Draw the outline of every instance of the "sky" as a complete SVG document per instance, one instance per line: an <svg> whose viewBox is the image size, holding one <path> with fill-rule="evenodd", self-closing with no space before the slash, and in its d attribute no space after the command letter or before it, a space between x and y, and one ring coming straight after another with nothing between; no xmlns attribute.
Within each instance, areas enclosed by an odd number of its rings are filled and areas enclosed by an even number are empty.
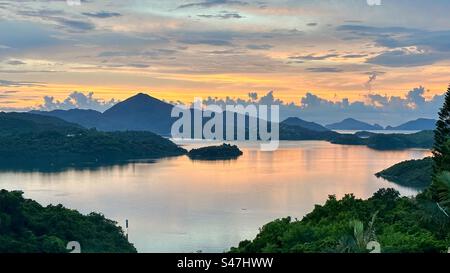
<svg viewBox="0 0 450 273"><path fill-rule="evenodd" d="M166 1L134 0L109 1L82 0L79 5L70 5L75 1L57 0L22 0L8 1L0 0L0 111L24 111L32 109L90 108L102 111L139 91L167 101L193 102L194 97L203 97L207 102L234 101L258 102L270 99L283 105L284 115L296 115L316 121L326 122L352 116L378 123L398 123L414 117L435 117L444 93L450 81L450 0L381 0L381 5L369 5L367 0L268 0L264 1L228 0L204 0Z"/></svg>

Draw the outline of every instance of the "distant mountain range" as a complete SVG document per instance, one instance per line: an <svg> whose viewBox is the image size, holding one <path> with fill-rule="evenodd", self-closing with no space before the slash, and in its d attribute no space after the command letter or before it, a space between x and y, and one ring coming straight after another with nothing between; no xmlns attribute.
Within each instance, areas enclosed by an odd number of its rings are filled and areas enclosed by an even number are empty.
<svg viewBox="0 0 450 273"><path fill-rule="evenodd" d="M92 110L73 109L69 110L39 111L30 111L34 114L56 117L69 122L78 124L86 128L95 128L101 131L125 131L129 130L138 131L150 131L165 136L170 136L171 127L176 118L171 118L172 105L143 93L139 93L115 105L103 113ZM384 130L383 127L377 124L371 124L351 118L346 119L340 122L323 126L317 123L306 121L296 117L290 117L280 123L285 127L292 126L308 130L310 132L326 132L332 130L357 130L361 131L376 130ZM434 130L436 121L431 119L418 119L395 127L389 126L385 130Z"/></svg>
<svg viewBox="0 0 450 273"><path fill-rule="evenodd" d="M124 101L119 103L107 110L103 113L92 110L73 109L69 110L39 111L31 111L30 113L54 117L70 122L79 124L86 128L95 128L101 131L150 131L165 136L170 135L172 123L177 119L171 117L172 105L152 97L146 94L140 93ZM325 132L330 130L321 125L313 122L309 122L298 118L291 117L281 123L287 126L294 126L303 128L309 131ZM224 123L228 113L224 113ZM247 123L249 118L246 118Z"/></svg>
<svg viewBox="0 0 450 273"><path fill-rule="evenodd" d="M325 127L332 130L380 130L411 131L434 130L436 125L437 120L431 119L422 118L415 120L407 122L398 126L388 126L385 128L377 124L372 125L368 123L351 118L349 118L340 122L327 125Z"/></svg>
<svg viewBox="0 0 450 273"><path fill-rule="evenodd" d="M79 124L87 128L95 128L102 131L150 131L162 135L169 135L174 120L171 116L173 105L167 103L152 97L146 94L140 93L132 97L115 105L103 113L92 110L83 110L79 109L67 110L57 110L48 112L42 111L32 111L31 113L56 117L67 121Z"/></svg>
<svg viewBox="0 0 450 273"><path fill-rule="evenodd" d="M401 125L394 127L390 126L386 127L386 130L433 130L436 128L436 124L437 120L431 119L426 119L422 118L416 120L407 122Z"/></svg>
<svg viewBox="0 0 450 273"><path fill-rule="evenodd" d="M340 122L326 125L325 127L332 130L382 130L385 129L381 126L377 124L372 125L352 118L348 118Z"/></svg>
<svg viewBox="0 0 450 273"><path fill-rule="evenodd" d="M35 114L54 117L64 120L68 122L75 123L81 125L86 128L94 128L100 125L101 121L102 113L94 110L72 109L68 110L55 110L47 112L45 111L31 111L30 114Z"/></svg>
<svg viewBox="0 0 450 273"><path fill-rule="evenodd" d="M3 145L4 155L8 154L13 155L14 151L7 147L14 147L22 149L34 141L42 141L42 147L48 147L48 150L40 150L40 154L49 153L51 147L58 147L62 150L58 145L66 143L73 136L82 142L72 142L82 154L60 155L63 161L79 159L83 161L94 159L100 160L99 156L108 154L113 158L127 158L154 157L172 155L157 149L159 146L153 148L140 154L134 143L130 143L133 147L128 153L124 150L110 149L112 143L122 143L126 141L145 141L146 137L156 140L154 144L174 148L163 141L163 138L149 132L155 132L159 135L170 135L171 126L173 121L170 115L173 106L144 94L138 94L116 105L103 113L90 110L58 110L49 112L17 113L0 113L0 138L4 138L2 143L11 142ZM299 118L289 118L280 123L280 140L300 141L305 140L318 140L327 141L335 144L354 145L364 145L373 149L388 150L415 148L429 148L433 144L433 131L423 131L419 133L410 135L402 134L383 134L366 132L359 134L341 134L316 123L303 120ZM360 129L373 129L368 124L353 119L348 119L338 124L352 127L333 127L331 128ZM82 147L89 147L94 143L101 144L106 150L100 150L97 156ZM413 128L415 124L423 124L419 121L411 123L399 128ZM36 150L41 144L28 147ZM86 130L86 128L97 128L97 130ZM143 134L135 131L148 131ZM50 140L56 143L49 146ZM132 146L119 146L125 149ZM122 133L109 131L127 131ZM246 127L246 135L250 132ZM22 138L16 138L19 133ZM177 153L176 149L169 149ZM27 156L32 157L33 152ZM82 140L79 136L83 136Z"/></svg>

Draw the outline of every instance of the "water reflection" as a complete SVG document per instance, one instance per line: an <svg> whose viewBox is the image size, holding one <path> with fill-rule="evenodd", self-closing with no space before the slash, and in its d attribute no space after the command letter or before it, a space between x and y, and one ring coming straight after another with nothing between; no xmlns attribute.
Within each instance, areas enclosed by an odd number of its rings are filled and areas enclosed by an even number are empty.
<svg viewBox="0 0 450 273"><path fill-rule="evenodd" d="M335 194L339 197L351 192L362 198L368 198L381 187L394 187L404 195L414 195L416 190L401 187L375 177L374 173L403 160L428 156L429 151L415 150L388 152L375 151L365 147L336 145L313 141L309 142L283 142L279 150L272 152L261 152L258 145L238 144L245 154L233 161L191 161L185 156L159 160L152 164L140 162L118 166L89 169L71 169L59 172L26 172L8 171L0 172L0 188L24 190L26 197L35 199L43 204L60 203L83 212L98 211L122 224L129 218L130 224L130 239L141 252L193 252L199 250L206 252L221 252L237 244L240 240L253 238L262 225L276 218L290 216L300 218L313 209L315 203L323 203L329 194ZM187 148L197 147L205 144L187 144Z"/></svg>

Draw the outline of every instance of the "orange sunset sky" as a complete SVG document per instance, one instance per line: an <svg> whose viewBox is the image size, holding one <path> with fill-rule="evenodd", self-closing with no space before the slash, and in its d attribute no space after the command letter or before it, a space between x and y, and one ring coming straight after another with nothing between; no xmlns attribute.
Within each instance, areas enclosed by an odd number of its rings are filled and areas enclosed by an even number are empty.
<svg viewBox="0 0 450 273"><path fill-rule="evenodd" d="M450 80L450 22L448 18L450 3L446 1L383 1L381 6L369 6L366 0L280 1L197 0L179 1L81 1L80 5L69 5L64 1L0 1L0 108L6 111L39 108L45 95L62 101L73 91L94 93L94 97L100 100L122 100L138 92L145 92L164 100L190 102L195 97L219 97L248 98L247 94L254 91L262 96L273 89L275 97L285 101L300 104L300 99L308 92L332 101L348 98L352 101L365 101L368 94L404 97L413 88L424 86L427 91L424 95L427 99L444 92Z"/></svg>

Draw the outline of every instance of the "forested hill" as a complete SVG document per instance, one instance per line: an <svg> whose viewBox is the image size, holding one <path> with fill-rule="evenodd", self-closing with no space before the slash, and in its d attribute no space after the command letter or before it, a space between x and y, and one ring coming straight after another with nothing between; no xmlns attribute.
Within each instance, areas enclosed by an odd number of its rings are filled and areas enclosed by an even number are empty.
<svg viewBox="0 0 450 273"><path fill-rule="evenodd" d="M53 166L60 167L69 166L106 164L135 159L151 159L186 154L185 150L179 147L169 140L150 132L134 132L130 131L120 132L99 132L93 129L89 130L53 117L47 117L29 114L3 113L0 117L0 168L31 168L36 167L43 168Z"/></svg>
<svg viewBox="0 0 450 273"><path fill-rule="evenodd" d="M79 242L83 253L101 252L108 253L124 253L137 252L133 245L129 243L121 228L117 226L117 223L105 218L102 214L92 213L88 215L83 215L76 211L65 208L61 205L44 207L32 200L23 198L22 192L9 192L5 190L0 190L0 253L67 253L66 245L73 240Z"/></svg>
<svg viewBox="0 0 450 273"><path fill-rule="evenodd" d="M54 131L68 134L82 131L83 127L77 124L68 122L54 117L40 115L36 114L24 113L18 113L12 112L10 113L0 112L0 135L10 135L28 133L37 133L47 131Z"/></svg>
<svg viewBox="0 0 450 273"><path fill-rule="evenodd" d="M432 178L433 164L433 159L430 157L419 160L410 160L399 163L376 174L377 177L381 177L387 180L398 184L404 186L409 187L420 188L422 189L430 186Z"/></svg>
<svg viewBox="0 0 450 273"><path fill-rule="evenodd" d="M448 219L438 208L433 201L425 200L420 200L403 197L393 189L381 189L367 200L361 200L350 194L346 195L340 200L331 195L324 205L316 205L314 210L301 220L294 220L289 217L273 221L263 226L255 239L240 242L238 246L231 249L233 253L368 253L367 244L371 241L376 241L380 244L382 253L433 253L446 252L450 243L449 231L450 223Z"/></svg>

